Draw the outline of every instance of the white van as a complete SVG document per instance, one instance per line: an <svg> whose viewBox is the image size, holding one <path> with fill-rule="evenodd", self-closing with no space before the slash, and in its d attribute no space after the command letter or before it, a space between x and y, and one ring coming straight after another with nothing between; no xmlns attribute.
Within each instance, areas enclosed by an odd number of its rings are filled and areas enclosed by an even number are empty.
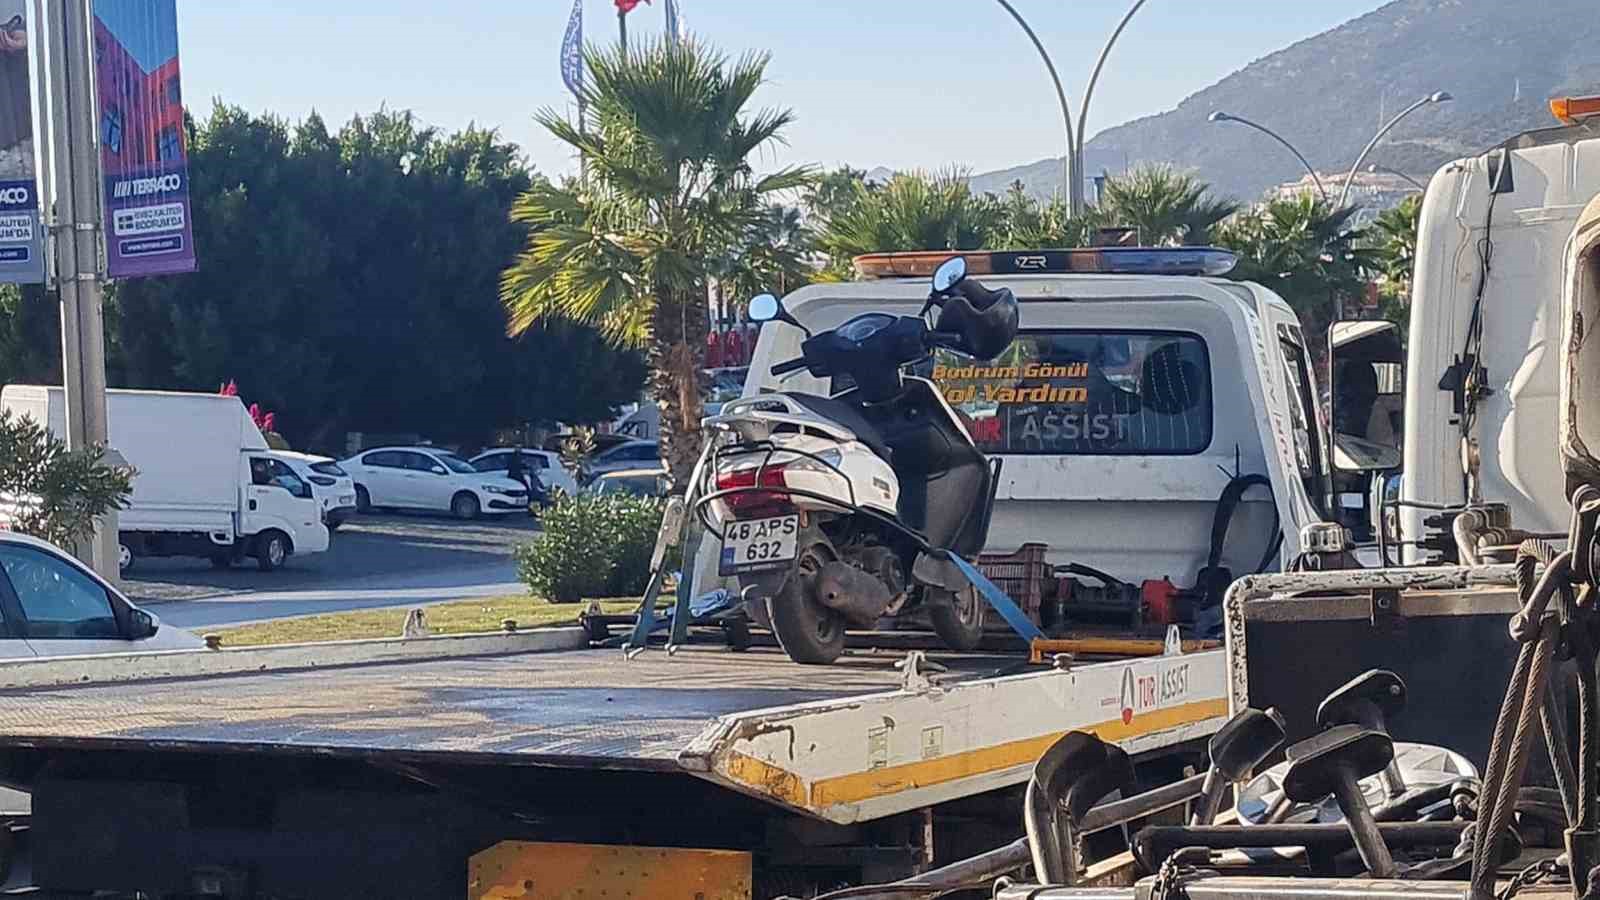
<svg viewBox="0 0 1600 900"><path fill-rule="evenodd" d="M262 570L278 569L291 555L325 552L330 537L311 486L283 462L272 458L267 443L238 398L212 394L115 390L107 391L109 442L136 471L128 507L119 513L120 563L125 571L141 557L191 556L210 559L217 567L226 567L253 556ZM65 394L61 387L9 385L0 391L0 407L43 423L57 436L65 435Z"/></svg>

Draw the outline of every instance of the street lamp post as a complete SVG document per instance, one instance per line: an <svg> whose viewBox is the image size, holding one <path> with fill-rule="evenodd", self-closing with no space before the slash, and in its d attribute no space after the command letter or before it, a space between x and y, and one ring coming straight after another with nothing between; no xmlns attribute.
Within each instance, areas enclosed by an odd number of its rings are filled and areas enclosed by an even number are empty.
<svg viewBox="0 0 1600 900"><path fill-rule="evenodd" d="M1224 112L1218 111L1208 116L1208 122L1217 123L1234 122L1252 128L1272 138L1291 152L1299 161L1310 175L1322 200L1326 202L1329 198L1318 174L1303 154L1285 138L1268 128L1250 120Z"/></svg>
<svg viewBox="0 0 1600 900"><path fill-rule="evenodd" d="M1135 0L1112 33L1100 52L1085 91L1077 123L1077 140L1073 150L1073 170L1079 173L1078 181L1073 187L1080 203L1072 209L1075 215L1081 212L1083 194L1082 173L1084 169L1084 147L1086 140L1087 118L1093 94L1100 75L1112 49L1132 18L1145 4L1146 0Z"/></svg>
<svg viewBox="0 0 1600 900"><path fill-rule="evenodd" d="M1454 99L1448 92L1440 91L1421 98L1403 110L1382 127L1362 151L1351 168L1346 178L1336 208L1343 208L1347 202L1353 183L1362 163L1384 136L1402 120L1425 105L1448 102Z"/></svg>
<svg viewBox="0 0 1600 900"><path fill-rule="evenodd" d="M1064 160L1064 176L1070 210L1073 215L1081 215L1086 207L1083 154L1086 136L1084 130L1092 96L1099 77L1113 47L1132 18L1148 0L1136 0L1121 20L1103 47L1095 65L1086 89L1075 130L1070 106L1053 62L1033 29L1008 0L997 0L1029 37L1045 64L1055 88L1062 113L1066 135L1066 152Z"/></svg>
<svg viewBox="0 0 1600 900"><path fill-rule="evenodd" d="M1076 167L1074 132L1070 106L1060 79L1052 60L1041 41L1028 23L1008 0L997 0L1023 30L1033 44L1044 63L1054 86L1063 118L1066 141L1066 151L1063 162L1063 172L1064 184L1067 189L1070 207L1074 215L1080 213L1082 208L1082 195L1081 176Z"/></svg>

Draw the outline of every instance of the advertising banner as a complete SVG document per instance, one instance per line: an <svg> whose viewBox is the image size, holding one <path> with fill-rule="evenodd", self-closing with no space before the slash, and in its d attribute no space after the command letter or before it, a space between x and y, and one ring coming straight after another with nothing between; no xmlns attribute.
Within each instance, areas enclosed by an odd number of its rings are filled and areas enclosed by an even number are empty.
<svg viewBox="0 0 1600 900"><path fill-rule="evenodd" d="M195 271L195 260L179 63L175 0L93 0L104 193L108 276L120 278Z"/></svg>
<svg viewBox="0 0 1600 900"><path fill-rule="evenodd" d="M43 234L37 190L31 87L30 32L25 14L26 0L0 0L0 283L38 283L44 280Z"/></svg>

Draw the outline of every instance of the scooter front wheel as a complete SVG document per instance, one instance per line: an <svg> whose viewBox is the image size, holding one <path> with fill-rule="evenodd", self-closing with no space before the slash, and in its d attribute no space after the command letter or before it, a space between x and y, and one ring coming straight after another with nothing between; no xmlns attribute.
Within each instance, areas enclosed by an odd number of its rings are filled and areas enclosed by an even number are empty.
<svg viewBox="0 0 1600 900"><path fill-rule="evenodd" d="M774 634L787 655L797 663L825 665L835 661L844 651L845 623L838 613L822 605L815 599L814 588L817 576L825 565L835 558L827 544L815 543L801 548L795 564L781 590L767 599L767 610Z"/></svg>

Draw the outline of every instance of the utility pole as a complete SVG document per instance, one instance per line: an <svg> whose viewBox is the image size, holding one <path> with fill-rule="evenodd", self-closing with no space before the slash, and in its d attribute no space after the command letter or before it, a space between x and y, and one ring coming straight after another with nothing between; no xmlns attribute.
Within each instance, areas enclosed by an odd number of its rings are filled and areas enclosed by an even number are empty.
<svg viewBox="0 0 1600 900"><path fill-rule="evenodd" d="M68 447L75 450L108 443L102 295L100 174L93 89L94 68L89 0L45 0L49 92L41 104L41 116L49 120L50 154L54 184L47 195L54 207L52 228L56 257L56 279L61 303L64 381ZM77 548L77 554L103 576L115 582L119 575L119 545L115 512L102 518L89 548Z"/></svg>

